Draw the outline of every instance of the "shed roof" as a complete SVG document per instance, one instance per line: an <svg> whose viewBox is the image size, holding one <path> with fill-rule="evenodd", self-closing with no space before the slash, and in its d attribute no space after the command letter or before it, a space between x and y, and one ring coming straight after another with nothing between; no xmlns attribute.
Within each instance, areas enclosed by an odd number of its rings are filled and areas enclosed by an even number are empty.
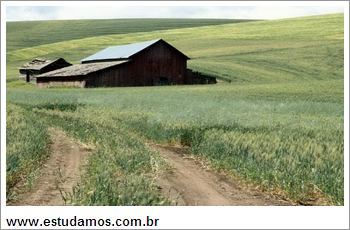
<svg viewBox="0 0 350 230"><path fill-rule="evenodd" d="M153 40L142 42L125 45L122 45L109 47L81 60L82 63L87 62L97 61L108 60L128 59L132 56L138 53L152 45L160 41L164 42L171 47L176 50L187 58L189 58L188 57L166 42L164 40L160 39L155 39L157 40Z"/></svg>
<svg viewBox="0 0 350 230"><path fill-rule="evenodd" d="M95 72L111 67L123 64L124 63L128 62L128 59L123 61L104 62L92 63L82 64L78 64L63 68L45 73L37 76L37 78L44 77L61 77L78 76L82 76Z"/></svg>
<svg viewBox="0 0 350 230"><path fill-rule="evenodd" d="M61 58L58 58L54 60L50 60L38 58L37 58L33 60L32 61L25 64L19 69L22 70L36 70L38 71L45 67L58 61L62 59L64 62L65 60Z"/></svg>

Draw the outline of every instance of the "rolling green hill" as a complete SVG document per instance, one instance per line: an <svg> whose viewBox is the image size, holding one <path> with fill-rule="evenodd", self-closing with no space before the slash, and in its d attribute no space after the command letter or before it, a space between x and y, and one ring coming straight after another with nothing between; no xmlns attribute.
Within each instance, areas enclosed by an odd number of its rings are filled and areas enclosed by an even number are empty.
<svg viewBox="0 0 350 230"><path fill-rule="evenodd" d="M74 63L89 55L108 46L162 38L169 42L192 58L188 63L190 68L236 83L259 83L319 80L342 79L343 73L343 14L338 14L281 20L250 22L167 30L162 30L124 34L99 36L65 41L11 51L7 53L8 63L8 81L17 79L17 67L35 57L62 57ZM7 37L11 40L12 36Z"/></svg>
<svg viewBox="0 0 350 230"><path fill-rule="evenodd" d="M157 30L161 30L178 28L182 28L231 23L236 23L248 21L250 20L217 19L101 19L99 20L65 20L33 21L7 22L7 51L35 46L45 44L73 39L77 39L95 36L115 34L122 34L138 32L145 32Z"/></svg>

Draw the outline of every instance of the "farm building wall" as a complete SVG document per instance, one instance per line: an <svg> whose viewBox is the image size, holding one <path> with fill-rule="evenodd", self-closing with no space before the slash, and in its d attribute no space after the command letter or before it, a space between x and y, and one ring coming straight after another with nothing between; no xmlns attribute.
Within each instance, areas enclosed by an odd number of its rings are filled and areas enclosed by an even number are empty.
<svg viewBox="0 0 350 230"><path fill-rule="evenodd" d="M132 86L133 84L132 80L128 76L128 71L127 66L128 65L124 64L105 69L89 74L86 78L86 83L85 87L103 87L122 86Z"/></svg>
<svg viewBox="0 0 350 230"><path fill-rule="evenodd" d="M63 77L65 78L59 77L49 77L43 78L45 77L36 78L36 82L38 87L42 88L49 87L57 87L61 86L68 87L77 87L84 88L86 83L85 77L79 76L75 76L71 77Z"/></svg>
<svg viewBox="0 0 350 230"><path fill-rule="evenodd" d="M140 53L133 58L128 69L132 71L129 75L133 78L138 79L138 85L150 85L173 84L184 84L185 77L187 65L187 58L177 51L173 49L164 43L160 42L146 49L148 50Z"/></svg>

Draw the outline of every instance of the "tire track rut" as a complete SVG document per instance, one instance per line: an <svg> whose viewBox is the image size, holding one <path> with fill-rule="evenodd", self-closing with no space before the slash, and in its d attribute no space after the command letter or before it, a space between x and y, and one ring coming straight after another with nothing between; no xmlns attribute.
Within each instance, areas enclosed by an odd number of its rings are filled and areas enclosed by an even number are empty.
<svg viewBox="0 0 350 230"><path fill-rule="evenodd" d="M171 167L171 171L158 178L158 184L163 194L171 200L175 200L176 205L213 205L232 206L236 205L245 206L255 205L259 206L274 205L291 205L289 202L282 200L276 198L258 191L242 188L239 183L213 171L202 167L192 158L188 157L183 148L179 147L151 144L150 148L160 153L161 155Z"/></svg>
<svg viewBox="0 0 350 230"><path fill-rule="evenodd" d="M89 148L85 147L66 135L62 130L55 128L49 128L49 133L51 137L52 143L50 147L51 152L50 156L41 169L41 173L34 186L30 191L19 196L19 199L10 205L33 205L38 206L65 205L64 195L72 192L72 188L79 182L82 168L85 165L90 152Z"/></svg>

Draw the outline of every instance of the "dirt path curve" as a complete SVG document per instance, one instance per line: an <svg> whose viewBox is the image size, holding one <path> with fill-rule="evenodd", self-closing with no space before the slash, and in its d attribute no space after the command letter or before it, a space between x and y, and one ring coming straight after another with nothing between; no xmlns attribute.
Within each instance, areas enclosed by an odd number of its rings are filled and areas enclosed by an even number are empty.
<svg viewBox="0 0 350 230"><path fill-rule="evenodd" d="M172 167L171 172L164 175L158 180L159 186L163 193L172 200L176 200L177 205L260 205L291 205L287 202L282 200L278 200L260 192L247 189L248 188L241 188L238 183L229 179L225 176L217 174L211 170L203 168L180 147L174 147L158 145L151 145L150 147L154 150L158 151L170 165Z"/></svg>
<svg viewBox="0 0 350 230"><path fill-rule="evenodd" d="M18 201L13 205L66 205L62 196L61 195L72 191L72 187L80 180L81 168L86 163L87 157L90 153L89 149L79 144L71 138L66 135L63 131L55 128L50 128L49 132L52 141L51 150L51 155L43 167L40 176L32 189L27 193L22 195Z"/></svg>

